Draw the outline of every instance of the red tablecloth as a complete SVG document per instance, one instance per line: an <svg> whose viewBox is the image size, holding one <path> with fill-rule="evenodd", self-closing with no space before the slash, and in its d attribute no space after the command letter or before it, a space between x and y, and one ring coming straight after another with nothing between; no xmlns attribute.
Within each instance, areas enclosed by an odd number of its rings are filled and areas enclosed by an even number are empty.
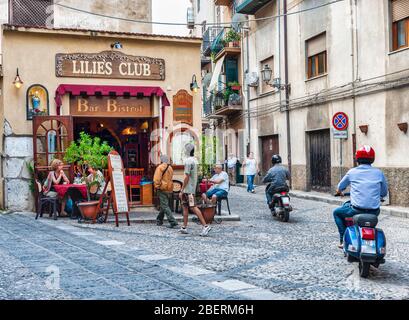
<svg viewBox="0 0 409 320"><path fill-rule="evenodd" d="M75 188L79 190L84 198L86 199L87 197L87 189L85 184L66 184L62 185L54 185L54 188L56 192L57 192L59 197L63 198L70 187L71 188Z"/></svg>
<svg viewBox="0 0 409 320"><path fill-rule="evenodd" d="M207 192L213 185L213 183L211 182L207 182L203 181L199 184L200 190L200 192L203 193Z"/></svg>
<svg viewBox="0 0 409 320"><path fill-rule="evenodd" d="M125 181L126 185L140 185L140 184L142 177L143 176L125 176Z"/></svg>

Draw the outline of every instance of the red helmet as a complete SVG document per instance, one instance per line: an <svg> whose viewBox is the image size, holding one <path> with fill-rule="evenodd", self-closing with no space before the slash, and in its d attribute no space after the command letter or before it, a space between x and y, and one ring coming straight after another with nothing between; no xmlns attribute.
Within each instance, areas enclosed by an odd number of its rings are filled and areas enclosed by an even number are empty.
<svg viewBox="0 0 409 320"><path fill-rule="evenodd" d="M367 145L365 145L361 147L356 151L356 155L355 156L357 161L362 160L368 160L372 163L375 159L375 152L373 148Z"/></svg>

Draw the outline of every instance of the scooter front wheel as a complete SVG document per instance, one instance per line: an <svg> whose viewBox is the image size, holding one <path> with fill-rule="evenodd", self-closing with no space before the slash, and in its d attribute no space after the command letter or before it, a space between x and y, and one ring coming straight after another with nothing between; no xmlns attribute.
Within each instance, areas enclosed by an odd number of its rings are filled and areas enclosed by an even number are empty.
<svg viewBox="0 0 409 320"><path fill-rule="evenodd" d="M361 277L366 278L369 276L370 264L370 263L360 261L359 264L359 272Z"/></svg>

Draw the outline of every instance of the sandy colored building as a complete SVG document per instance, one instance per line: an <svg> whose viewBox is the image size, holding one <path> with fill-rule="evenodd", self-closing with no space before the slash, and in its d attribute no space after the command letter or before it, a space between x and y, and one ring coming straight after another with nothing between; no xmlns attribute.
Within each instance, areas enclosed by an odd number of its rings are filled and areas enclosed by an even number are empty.
<svg viewBox="0 0 409 320"><path fill-rule="evenodd" d="M29 210L33 208L33 200L29 187L31 177L25 165L35 157L37 166L46 166L53 157L61 158L71 139L76 139L81 130L100 137L111 144L122 156L126 167L144 168L147 176L151 173L156 158L161 152L170 155L176 168L182 164L182 147L189 140L198 142L197 132L187 127L201 128L201 104L200 93L195 94L190 91L192 76L200 74L200 38L168 36L58 28L22 27L2 25L2 59L0 79L1 94L0 100L2 168L1 185L1 194L2 207L13 210ZM22 83L18 89L15 84L17 70ZM151 132L161 128L160 133L152 136ZM55 128L56 123L64 124L64 128ZM39 123L34 129L32 123Z"/></svg>

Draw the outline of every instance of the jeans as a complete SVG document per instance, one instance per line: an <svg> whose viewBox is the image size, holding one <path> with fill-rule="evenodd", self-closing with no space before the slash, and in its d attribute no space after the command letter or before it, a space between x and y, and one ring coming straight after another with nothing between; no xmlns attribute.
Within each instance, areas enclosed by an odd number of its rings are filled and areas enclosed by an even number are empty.
<svg viewBox="0 0 409 320"><path fill-rule="evenodd" d="M358 214L367 213L374 214L378 216L381 210L377 209L363 212L353 208L349 200L340 207L336 208L333 212L334 219L336 224L337 225L340 237L340 243L344 242L343 241L343 237L346 230L346 227L343 219L352 217Z"/></svg>
<svg viewBox="0 0 409 320"><path fill-rule="evenodd" d="M254 190L254 181L255 175L247 175L247 191L250 192Z"/></svg>

